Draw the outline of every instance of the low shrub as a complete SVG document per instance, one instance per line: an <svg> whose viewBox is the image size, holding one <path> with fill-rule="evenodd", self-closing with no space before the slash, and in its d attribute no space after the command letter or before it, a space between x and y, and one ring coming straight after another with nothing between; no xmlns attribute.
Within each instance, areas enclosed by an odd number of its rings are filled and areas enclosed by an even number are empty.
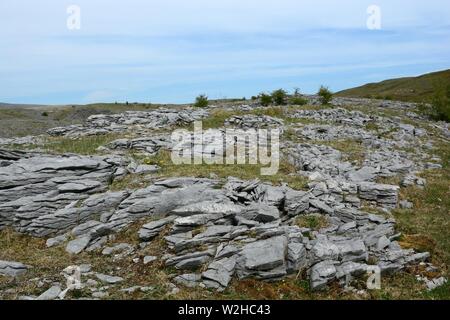
<svg viewBox="0 0 450 320"><path fill-rule="evenodd" d="M333 97L333 93L327 88L329 87L321 86L317 94L319 96L321 104L324 105L328 105L331 101Z"/></svg>
<svg viewBox="0 0 450 320"><path fill-rule="evenodd" d="M205 108L207 107L209 102L208 101L208 97L205 95L200 95L196 97L196 100L194 104L194 107L199 108Z"/></svg>

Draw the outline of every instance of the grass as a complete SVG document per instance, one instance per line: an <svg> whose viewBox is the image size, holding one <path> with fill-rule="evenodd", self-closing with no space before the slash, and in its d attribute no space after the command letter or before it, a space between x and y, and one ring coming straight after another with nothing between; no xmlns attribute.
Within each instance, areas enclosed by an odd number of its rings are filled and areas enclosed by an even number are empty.
<svg viewBox="0 0 450 320"><path fill-rule="evenodd" d="M369 122L365 125L365 129L369 131L374 131L378 132L380 128L379 127L375 122Z"/></svg>
<svg viewBox="0 0 450 320"><path fill-rule="evenodd" d="M25 111L21 109L14 109L4 108L0 108L0 117L3 119L26 119L27 117L27 115Z"/></svg>
<svg viewBox="0 0 450 320"><path fill-rule="evenodd" d="M115 134L108 134L106 135L84 136L85 137L75 138L62 137L52 138L48 138L46 142L43 147L46 151L56 153L75 153L83 155L89 155L93 154L98 153L97 149L101 146L103 146L120 137Z"/></svg>
<svg viewBox="0 0 450 320"><path fill-rule="evenodd" d="M282 139L290 141L294 142L297 142L301 140L299 136L298 136L296 132L293 128L289 127L283 133Z"/></svg>
<svg viewBox="0 0 450 320"><path fill-rule="evenodd" d="M418 102L429 101L432 97L434 93L434 82L442 83L446 84L450 83L450 70L446 70L444 71L436 72L416 77L409 77L396 79L392 79L376 83L367 84L363 86L342 91L335 95L340 96L357 97L372 98L394 100L409 101Z"/></svg>
<svg viewBox="0 0 450 320"><path fill-rule="evenodd" d="M57 125L48 117L42 116L42 112L37 110L18 108L6 108L0 107L0 137L19 137L44 133L48 129Z"/></svg>
<svg viewBox="0 0 450 320"><path fill-rule="evenodd" d="M450 179L450 147L448 143L442 143L437 145L438 149L437 151L443 160L443 168L439 170L432 170L426 171L420 175L427 180L426 188L422 189L413 186L401 189L400 193L401 199L406 199L413 202L415 208L408 210L395 210L393 213L397 221L398 228L404 235L402 240L405 246L413 248L421 251L429 251L432 255L433 263L443 268L449 276L448 266L450 266L450 191L449 183Z"/></svg>
<svg viewBox="0 0 450 320"><path fill-rule="evenodd" d="M327 218L323 215L319 214L318 215L314 214L311 214L307 215L303 215L299 216L295 219L295 223L297 226L311 229L313 231L317 231L321 229L325 228L329 225L328 222Z"/></svg>
<svg viewBox="0 0 450 320"><path fill-rule="evenodd" d="M222 109L216 109L212 111L211 110L210 116L202 120L202 126L203 130L214 129L222 128L224 125L225 120L229 118L234 115L239 115L243 114L241 112L233 111L226 111Z"/></svg>
<svg viewBox="0 0 450 320"><path fill-rule="evenodd" d="M31 279L45 275L45 278L54 281L58 281L60 277L59 273L66 267L75 264L90 263L95 264L99 260L84 253L75 258L66 253L62 247L47 248L45 244L45 240L16 233L8 228L0 232L0 248L2 248L0 255L0 260L15 261L19 261L32 267L27 273L25 277L18 279L19 283L16 283L10 279L4 277L0 277L0 289L17 288L17 293L11 298L16 298L20 295L29 294L39 294L45 291L37 286L36 282L28 281ZM98 270L104 270L104 266L100 264L101 268Z"/></svg>

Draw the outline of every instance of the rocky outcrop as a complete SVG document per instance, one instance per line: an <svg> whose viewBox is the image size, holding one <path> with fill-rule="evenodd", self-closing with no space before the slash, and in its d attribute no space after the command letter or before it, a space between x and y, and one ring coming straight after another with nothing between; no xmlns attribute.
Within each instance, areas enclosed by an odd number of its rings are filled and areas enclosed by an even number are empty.
<svg viewBox="0 0 450 320"><path fill-rule="evenodd" d="M249 115L244 115L240 116L233 116L225 120L224 124L226 127L230 126L246 130L250 129L271 128L283 128L284 124L283 120L278 118L262 115L263 116Z"/></svg>
<svg viewBox="0 0 450 320"><path fill-rule="evenodd" d="M268 128L293 129L294 137L311 143L282 142L283 157L295 168L290 176L303 176L309 181L303 190L295 190L282 183L277 186L254 179L246 181L230 177L225 181L213 178L178 177L155 180L153 175L146 187L131 190L111 191L108 184L130 172L143 175L158 171L158 167L127 160L121 155L131 150L150 156L173 146L167 133L149 134L152 130L190 123L206 116L209 110L187 109L181 111L165 109L143 112L131 111L120 114L91 116L85 124L52 129L50 135L72 137L122 132L133 132L126 138L118 139L100 148L113 156L52 155L35 152L0 150L0 228L10 227L19 232L47 239L47 247L63 246L70 255L95 251L115 261L129 259L136 263L165 265L178 274L172 280L178 285L224 290L234 279L254 278L271 281L295 274L307 274L312 290L320 290L335 282L345 285L348 278L361 276L376 267L381 273L397 272L412 264L425 263L430 253L401 249L394 220L364 211L364 206L371 205L388 210L398 207L411 208L412 202L399 199L399 186L380 183L380 179L398 176L402 186L425 187L426 181L417 176L422 169L439 167L440 158L412 153L405 148L416 148L419 141L426 142L424 148L433 148L426 130L403 123L397 119L370 115L341 108L318 110L286 110L286 114L294 118L316 121L321 124L302 125L267 116L245 115L233 116L226 120L223 128L207 131L202 138L209 142L218 136L224 139L225 127L245 129ZM127 229L133 223L139 223L138 244L122 243L111 244L114 234ZM348 153L326 145L335 140L352 141L362 148L361 159L350 159ZM16 262L0 261L0 274L11 276L23 274L28 267ZM106 286L120 284L125 279L114 275L91 273L96 279L90 279L92 288L99 282ZM38 299L55 299L64 295L60 286L51 283ZM298 221L312 217L324 220L323 225L316 228L302 226ZM336 105L353 105L361 101L337 98L332 102ZM159 254L143 250L157 238ZM255 105L227 107L232 110L251 111ZM124 292L144 291L144 286L127 287ZM430 288L444 280L424 279ZM93 297L107 297L107 291L93 291ZM406 108L403 104L389 104L393 108ZM317 97L308 97L313 104ZM171 292L178 292L174 284ZM145 136L135 137L145 131Z"/></svg>
<svg viewBox="0 0 450 320"><path fill-rule="evenodd" d="M55 156L33 153L17 153L13 154L4 152L0 154L9 163L0 168L0 227L11 226L20 232L27 233L37 236L48 236L66 231L97 215L107 216L126 196L126 192L114 193L106 192L108 185L116 175L118 168L126 163L121 159L116 157L90 157L73 155Z"/></svg>
<svg viewBox="0 0 450 320"><path fill-rule="evenodd" d="M152 130L166 128L177 125L189 124L196 120L200 120L209 113L205 110L201 109L183 110L174 110L161 108L153 111L128 111L124 113L107 115L94 115L89 117L84 125L73 125L65 127L59 127L48 130L47 133L52 136L64 136L73 137L91 135L96 135L112 133L124 132L132 130Z"/></svg>
<svg viewBox="0 0 450 320"><path fill-rule="evenodd" d="M168 135L163 135L159 136L145 138L127 139L121 139L115 140L105 146L104 147L110 150L123 150L121 151L131 150L147 154L148 155L155 155L162 149L170 149L172 145L172 141Z"/></svg>

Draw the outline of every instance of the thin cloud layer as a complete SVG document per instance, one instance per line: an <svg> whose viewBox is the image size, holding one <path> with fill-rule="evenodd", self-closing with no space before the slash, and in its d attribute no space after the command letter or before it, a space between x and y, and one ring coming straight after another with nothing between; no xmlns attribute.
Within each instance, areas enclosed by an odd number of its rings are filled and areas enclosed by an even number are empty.
<svg viewBox="0 0 450 320"><path fill-rule="evenodd" d="M253 95L263 90L299 87L306 92L314 92L320 84L327 84L334 90L397 76L418 74L449 67L450 47L450 2L434 0L418 3L407 1L377 1L382 11L382 30L368 30L366 26L368 1L290 1L237 1L233 0L221 1L158 1L131 0L126 2L96 1L45 1L3 0L0 5L0 101L31 103L84 103L100 101L132 101L187 102L200 93L206 93L211 97L236 97ZM68 30L66 24L66 7L76 3L81 9L81 30Z"/></svg>

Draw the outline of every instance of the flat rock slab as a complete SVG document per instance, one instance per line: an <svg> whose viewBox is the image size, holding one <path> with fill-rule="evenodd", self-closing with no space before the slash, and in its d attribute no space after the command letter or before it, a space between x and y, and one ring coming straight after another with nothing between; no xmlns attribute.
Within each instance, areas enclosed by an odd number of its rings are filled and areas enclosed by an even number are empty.
<svg viewBox="0 0 450 320"><path fill-rule="evenodd" d="M53 286L36 298L36 300L54 300L57 298L58 298L62 291L60 286L58 285L54 285L56 286Z"/></svg>
<svg viewBox="0 0 450 320"><path fill-rule="evenodd" d="M78 254L82 252L89 244L91 240L91 237L89 236L85 236L78 238L71 241L67 244L66 248L66 252L70 253L71 254Z"/></svg>
<svg viewBox="0 0 450 320"><path fill-rule="evenodd" d="M120 277L116 276L112 276L104 274L97 273L94 275L98 278L97 279L104 283L109 284L115 284L124 281L124 279Z"/></svg>
<svg viewBox="0 0 450 320"><path fill-rule="evenodd" d="M157 257L155 256L146 256L143 258L143 262L145 266L146 265L153 262L157 260Z"/></svg>
<svg viewBox="0 0 450 320"><path fill-rule="evenodd" d="M192 288L198 286L200 282L202 277L200 274L190 273L188 274L183 274L176 277L172 280L177 284Z"/></svg>
<svg viewBox="0 0 450 320"><path fill-rule="evenodd" d="M28 268L27 266L19 262L9 261L0 261L0 275L8 276L13 277L21 276L27 272Z"/></svg>
<svg viewBox="0 0 450 320"><path fill-rule="evenodd" d="M287 251L287 238L284 236L279 236L268 239L257 241L246 245L242 248L241 257L245 260L244 265L246 269L260 271L270 270L284 264Z"/></svg>

